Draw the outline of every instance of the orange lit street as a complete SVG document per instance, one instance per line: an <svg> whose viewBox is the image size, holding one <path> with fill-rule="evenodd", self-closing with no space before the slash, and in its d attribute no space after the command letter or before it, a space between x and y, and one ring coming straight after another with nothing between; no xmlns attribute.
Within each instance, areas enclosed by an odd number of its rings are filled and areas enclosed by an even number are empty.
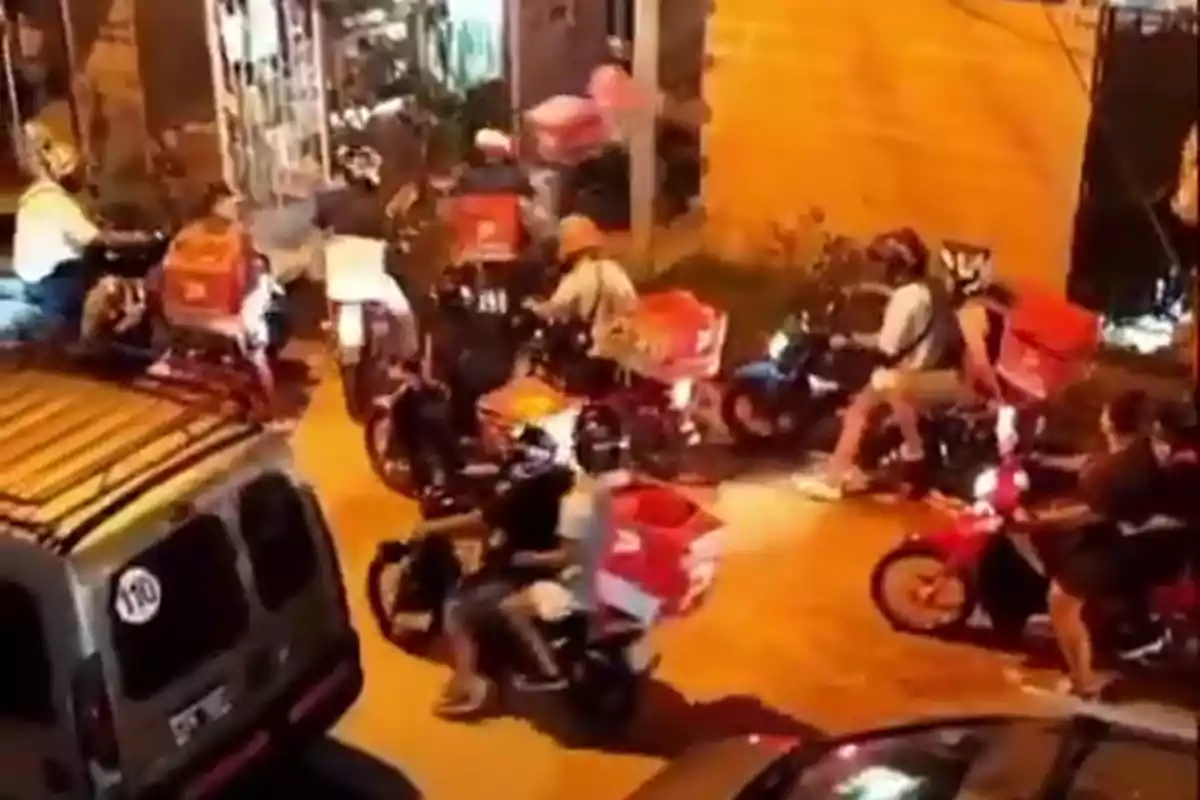
<svg viewBox="0 0 1200 800"><path fill-rule="evenodd" d="M904 516L883 506L828 506L803 499L781 478L733 480L700 493L729 524L725 561L710 603L695 616L663 628L654 636L664 658L644 712L628 740L610 749L575 749L556 738L550 702L539 700L529 717L495 717L472 725L439 721L430 711L448 675L447 667L395 649L378 635L365 603L364 575L377 541L402 535L415 523L413 504L385 490L369 469L357 428L345 417L336 376L329 369L295 438L300 466L316 486L333 524L363 646L367 688L335 732L341 740L399 769L429 798L450 800L500 796L547 800L562 798L606 800L623 796L664 762L692 742L739 733L791 733L812 726L825 730L849 729L922 714L1028 710L1051 703L1022 689L1005 670L1020 665L1019 656L893 634L870 606L866 582L873 562L904 531Z"/></svg>

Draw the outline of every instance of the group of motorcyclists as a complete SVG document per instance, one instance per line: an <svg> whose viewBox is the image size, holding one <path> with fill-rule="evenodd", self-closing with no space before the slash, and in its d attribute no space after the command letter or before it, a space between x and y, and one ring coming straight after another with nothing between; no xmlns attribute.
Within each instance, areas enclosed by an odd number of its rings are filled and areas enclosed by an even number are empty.
<svg viewBox="0 0 1200 800"><path fill-rule="evenodd" d="M465 231L432 322L433 352L424 353L415 309L392 275L389 207L380 190L378 155L363 147L341 152L343 187L320 198L316 223L326 234L326 270L368 263L360 291L385 305L393 321L391 361L417 386L406 425L413 455L433 444L445 464L443 479L462 467L456 438L476 436L476 402L511 377L517 350L508 316L517 308L577 326L593 340L637 303L637 292L625 269L605 253L604 235L587 217L569 216L557 223L542 210L505 134L485 129L476 134L476 163L460 176L449 194L450 224ZM1100 691L1083 607L1120 598L1134 620L1139 614L1131 584L1148 585L1182 561L1196 564L1199 477L1193 423L1166 414L1154 429L1151 404L1142 392L1125 392L1106 405L1100 421L1105 450L1079 467L1078 489L1071 504L1027 513L1025 524L1052 535L1038 536L1038 555L1051 582L1048 601L1052 626L1067 665L1070 691L1092 698ZM449 715L476 711L487 697L487 683L478 672L472 632L481 617L501 617L528 646L531 665L520 680L526 689L558 689L564 681L530 621L549 606L570 602L590 607L587 573L607 528L607 491L625 479L623 437L608 418L585 418L578 428L575 458L585 474L577 483L545 433L530 428L513 440L497 501L485 510L488 524L506 539L497 552L502 568L464 586L446 610L455 674L438 708ZM853 337L854 343L879 354L871 379L846 408L838 441L824 473L800 484L812 496L832 501L864 487L868 479L855 464L874 410L888 406L904 440L898 455L904 472L919 471L926 458L918 413L929 405L963 398L999 406L1012 392L995 368L1004 308L993 296L986 253L942 255L950 292L935 285L928 271L933 256L917 232L903 228L874 238L865 254L885 266L893 288L878 335ZM33 132L35 176L18 205L12 279L0 285L3 297L23 300L42 324L79 325L85 290L78 266L88 248L145 241L145 233L104 230L93 223L76 197L82 188L82 163L74 149ZM264 314L271 289L260 260L242 264L241 345L269 394L274 391ZM237 195L219 186L206 198L205 213L179 234L243 226ZM545 299L537 299L547 273L540 247L554 239L558 282ZM1163 513L1186 521L1184 527L1120 533ZM1131 631L1131 651L1153 647L1155 634ZM613 365L593 358L596 384L612 381ZM435 404L445 405L446 419L426 425L420 416ZM444 489L432 473L423 482L432 493Z"/></svg>

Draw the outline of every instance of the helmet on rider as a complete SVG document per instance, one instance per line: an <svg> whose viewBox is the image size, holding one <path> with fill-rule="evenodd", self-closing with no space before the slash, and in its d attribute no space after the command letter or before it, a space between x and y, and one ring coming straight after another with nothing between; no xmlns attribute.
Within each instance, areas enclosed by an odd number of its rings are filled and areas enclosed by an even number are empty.
<svg viewBox="0 0 1200 800"><path fill-rule="evenodd" d="M475 133L474 140L474 145L476 149L485 160L506 160L514 157L514 144L511 137L499 130L488 128L482 128Z"/></svg>
<svg viewBox="0 0 1200 800"><path fill-rule="evenodd" d="M911 228L903 228L878 235L868 245L866 253L868 258L884 267L887 281L895 285L900 285L914 281L922 280L926 275L930 255L927 247L917 232Z"/></svg>
<svg viewBox="0 0 1200 800"><path fill-rule="evenodd" d="M551 435L539 426L527 425L514 437L511 449L503 469L505 477L512 482L522 481L540 476L557 465L557 444Z"/></svg>
<svg viewBox="0 0 1200 800"><path fill-rule="evenodd" d="M560 262L571 262L586 254L594 254L602 249L604 244L604 236L594 221L585 215L573 214L566 217L560 222L558 234L558 258Z"/></svg>
<svg viewBox="0 0 1200 800"><path fill-rule="evenodd" d="M589 474L595 476L617 472L625 468L628 449L628 442L620 418L613 409L592 403L580 411L574 431L574 454L580 469Z"/></svg>
<svg viewBox="0 0 1200 800"><path fill-rule="evenodd" d="M992 271L991 252L985 248L970 248L945 246L941 249L939 259L949 278L954 299L959 302L983 294L990 284Z"/></svg>
<svg viewBox="0 0 1200 800"><path fill-rule="evenodd" d="M381 182L382 157L378 151L366 145L341 145L335 153L335 161L341 174L349 184L363 188L373 190L379 187Z"/></svg>
<svg viewBox="0 0 1200 800"><path fill-rule="evenodd" d="M79 151L72 144L58 139L46 125L32 120L24 126L24 134L31 167L35 173L62 185L70 191L75 191L78 187L69 185L80 181L83 164Z"/></svg>

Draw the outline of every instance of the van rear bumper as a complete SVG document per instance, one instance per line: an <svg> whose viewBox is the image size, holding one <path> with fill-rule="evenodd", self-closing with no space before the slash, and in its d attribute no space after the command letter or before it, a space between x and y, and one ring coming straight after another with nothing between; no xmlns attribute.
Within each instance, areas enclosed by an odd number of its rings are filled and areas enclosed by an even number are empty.
<svg viewBox="0 0 1200 800"><path fill-rule="evenodd" d="M363 674L358 636L352 632L340 644L293 681L288 690L257 719L250 721L216 746L203 752L183 770L156 784L136 793L135 797L147 800L175 800L207 796L269 760L299 748L326 733L356 701L363 689Z"/></svg>

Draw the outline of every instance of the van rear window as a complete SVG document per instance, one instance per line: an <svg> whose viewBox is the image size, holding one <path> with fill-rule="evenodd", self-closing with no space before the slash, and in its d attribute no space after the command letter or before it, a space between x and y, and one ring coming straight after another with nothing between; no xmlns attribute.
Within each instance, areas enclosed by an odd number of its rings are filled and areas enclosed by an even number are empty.
<svg viewBox="0 0 1200 800"><path fill-rule="evenodd" d="M303 498L289 479L278 473L267 473L249 483L242 489L239 500L239 528L250 555L259 598L268 610L277 610L312 584L317 575L318 559Z"/></svg>
<svg viewBox="0 0 1200 800"><path fill-rule="evenodd" d="M195 516L118 571L109 582L109 606L113 643L118 656L125 695L133 699L146 699L211 658L232 648L248 632L249 606L236 568L237 552L221 519L211 515Z"/></svg>
<svg viewBox="0 0 1200 800"><path fill-rule="evenodd" d="M0 581L0 640L3 644L3 656L0 660L0 723L10 720L26 722L51 722L55 713L52 698L52 667L37 599L23 586L7 581Z"/></svg>

